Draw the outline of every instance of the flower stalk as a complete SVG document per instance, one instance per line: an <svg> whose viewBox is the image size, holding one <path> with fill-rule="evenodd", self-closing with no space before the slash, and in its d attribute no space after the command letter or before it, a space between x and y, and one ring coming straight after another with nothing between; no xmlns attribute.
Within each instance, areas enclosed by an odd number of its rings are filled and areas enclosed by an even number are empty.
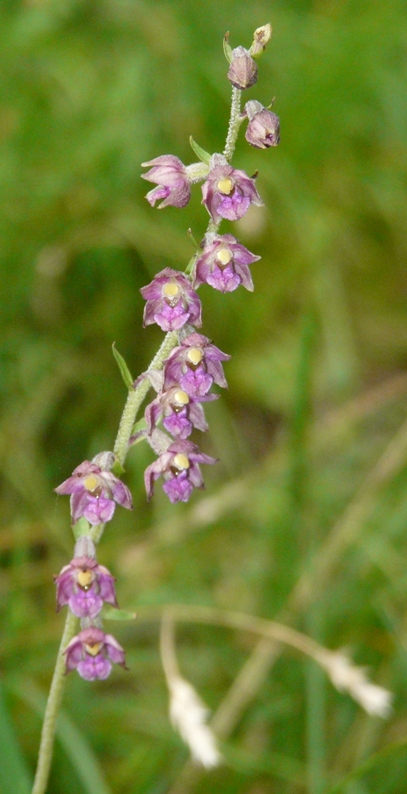
<svg viewBox="0 0 407 794"><path fill-rule="evenodd" d="M143 164L151 169L142 176L156 185L146 196L151 206L183 208L189 201L192 185L202 181L203 203L210 215L203 243L183 273L164 268L141 292L146 301L144 326L156 322L166 334L147 371L132 384L126 364L115 354L128 388L128 395L120 421L113 451L100 453L91 461L85 461L55 490L61 494L69 494L74 535L77 540L73 560L55 577L58 609L67 605L68 610L45 713L33 794L45 794L50 770L57 717L63 693L66 674L75 669L84 680L105 679L115 663L125 667L124 651L113 636L103 631L100 613L104 602L117 607L113 576L96 559L96 547L117 506L132 509L131 493L116 474L122 472L129 448L135 441L145 439L158 457L147 469L144 478L148 497L152 496L156 479L163 477L163 489L171 502L188 501L193 489L204 487L200 464L217 462L187 438L195 427L202 432L208 429L201 403L214 400L219 396L209 392L213 383L223 387L227 386L221 362L230 358L194 329L201 324L201 302L195 290L204 282L225 293L242 285L252 291L253 285L248 266L260 258L245 249L232 235L218 236L221 219L237 220L243 216L251 204L263 205L253 179L230 165L240 128L245 116L241 111L241 92L257 82L257 66L250 52L239 46L230 53L228 78L232 84L231 110L224 153L210 155L193 142L193 148L202 162L185 166L175 155L162 155ZM220 758L211 733L205 723L206 709L191 686L179 674L170 641L169 629L164 626L162 648L167 680L173 699L173 721L191 748L192 754L206 766L214 766ZM146 411L146 429L138 430L135 422L140 408L152 385L158 394ZM198 746L201 742L207 749L202 756Z"/></svg>

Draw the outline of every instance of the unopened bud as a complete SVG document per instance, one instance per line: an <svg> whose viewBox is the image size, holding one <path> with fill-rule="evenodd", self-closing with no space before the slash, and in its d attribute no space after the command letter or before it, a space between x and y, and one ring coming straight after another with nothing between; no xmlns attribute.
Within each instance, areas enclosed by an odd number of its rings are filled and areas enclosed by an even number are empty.
<svg viewBox="0 0 407 794"><path fill-rule="evenodd" d="M250 55L254 58L259 57L262 53L271 37L272 33L271 25L269 23L256 29L253 35L253 42L250 49Z"/></svg>
<svg viewBox="0 0 407 794"><path fill-rule="evenodd" d="M232 51L232 59L228 73L228 78L232 84L232 85L241 90L248 88L255 84L257 81L257 74L258 70L255 62L248 51L240 45Z"/></svg>
<svg viewBox="0 0 407 794"><path fill-rule="evenodd" d="M267 148L278 145L280 138L280 124L279 117L256 100L252 100L246 103L244 113L249 119L249 123L246 130L245 137L250 144L258 148Z"/></svg>

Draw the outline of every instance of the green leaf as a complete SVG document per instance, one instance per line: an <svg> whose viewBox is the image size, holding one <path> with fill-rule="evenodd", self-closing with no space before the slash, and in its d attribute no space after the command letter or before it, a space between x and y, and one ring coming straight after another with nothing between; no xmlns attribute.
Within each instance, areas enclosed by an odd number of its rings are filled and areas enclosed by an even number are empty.
<svg viewBox="0 0 407 794"><path fill-rule="evenodd" d="M101 614L102 619L107 620L124 621L128 621L136 619L137 613L124 610L118 609L104 605Z"/></svg>
<svg viewBox="0 0 407 794"><path fill-rule="evenodd" d="M132 377L130 372L124 359L118 351L114 342L112 348L115 359L117 363L126 387L130 390L133 388L134 379Z"/></svg>
<svg viewBox="0 0 407 794"><path fill-rule="evenodd" d="M223 48L226 59L230 65L233 58L232 48L230 46L228 42L229 34L230 33L226 33L223 40Z"/></svg>
<svg viewBox="0 0 407 794"><path fill-rule="evenodd" d="M193 140L191 135L189 140L191 147L200 160L209 166L211 155L203 149Z"/></svg>
<svg viewBox="0 0 407 794"><path fill-rule="evenodd" d="M4 698L3 688L0 682L0 791L5 792L13 792L13 794L29 794L31 787L29 773L19 746Z"/></svg>

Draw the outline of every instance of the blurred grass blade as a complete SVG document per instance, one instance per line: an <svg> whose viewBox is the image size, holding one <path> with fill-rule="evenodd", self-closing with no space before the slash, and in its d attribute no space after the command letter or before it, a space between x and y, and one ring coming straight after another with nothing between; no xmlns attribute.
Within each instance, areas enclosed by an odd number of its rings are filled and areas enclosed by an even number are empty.
<svg viewBox="0 0 407 794"><path fill-rule="evenodd" d="M378 767L388 758L390 758L400 751L406 752L407 742L407 737L402 738L389 744L383 749L372 755L368 758L339 782L327 791L326 794L347 794L347 790L350 784L360 780L366 775Z"/></svg>
<svg viewBox="0 0 407 794"><path fill-rule="evenodd" d="M104 605L102 612L102 618L106 620L112 620L127 621L136 619L138 613L119 609L111 607Z"/></svg>
<svg viewBox="0 0 407 794"><path fill-rule="evenodd" d="M99 764L87 739L67 715L61 712L58 718L56 734L59 741L83 785L83 789L86 794L112 794L111 790L105 781L100 769ZM24 701L29 704L42 718L45 710L46 698L33 682L21 681L13 683L13 691ZM5 790L16 794L16 789L11 786ZM24 789L24 793L30 790Z"/></svg>
<svg viewBox="0 0 407 794"><path fill-rule="evenodd" d="M19 746L7 709L4 698L3 686L0 680L0 792L13 792L13 794L29 794L31 787L29 773Z"/></svg>

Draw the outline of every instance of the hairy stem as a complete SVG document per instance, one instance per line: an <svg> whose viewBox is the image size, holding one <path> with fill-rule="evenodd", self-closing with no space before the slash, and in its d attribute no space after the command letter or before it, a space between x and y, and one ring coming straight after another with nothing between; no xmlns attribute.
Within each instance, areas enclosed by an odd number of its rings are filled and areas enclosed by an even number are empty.
<svg viewBox="0 0 407 794"><path fill-rule="evenodd" d="M57 716L62 698L65 682L65 661L63 653L70 640L72 639L76 632L78 622L78 618L69 610L66 618L64 630L61 641L44 717L37 768L33 787L32 794L42 794L46 791L52 758Z"/></svg>
<svg viewBox="0 0 407 794"><path fill-rule="evenodd" d="M234 153L235 148L241 122L240 118L241 96L241 90L234 87L232 89L232 95L231 112L230 117L227 137L224 151L224 155L227 160L230 161Z"/></svg>
<svg viewBox="0 0 407 794"><path fill-rule="evenodd" d="M148 392L151 387L150 381L146 377L135 389L130 391L122 414L114 447L114 451L121 465L124 464L128 449L128 445L139 408ZM157 353L151 363L149 369L161 369L164 361L177 343L178 337L176 331L170 331L165 337Z"/></svg>
<svg viewBox="0 0 407 794"><path fill-rule="evenodd" d="M58 654L45 714L41 737L37 768L32 794L45 794L50 770L56 726L56 720L62 697L65 680L65 664L63 652L76 631L77 619L69 610ZM114 447L114 452L120 464L124 465L129 446L129 442L139 409L151 386L149 379L145 377L134 389L130 390L122 414ZM225 157L230 161L234 152L240 125L240 90L233 87L230 119L224 153ZM178 343L178 334L174 331L167 333L157 353L150 364L149 369L154 370L162 369L165 360L173 349ZM99 542L104 530L104 523L91 528L89 535L95 543ZM211 218L208 223L207 232L217 233L219 226Z"/></svg>

